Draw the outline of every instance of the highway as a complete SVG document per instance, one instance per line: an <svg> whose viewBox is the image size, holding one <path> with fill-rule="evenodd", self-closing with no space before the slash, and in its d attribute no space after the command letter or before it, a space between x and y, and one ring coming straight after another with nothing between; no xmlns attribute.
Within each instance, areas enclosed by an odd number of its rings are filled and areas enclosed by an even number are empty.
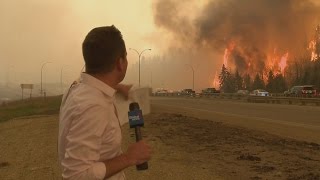
<svg viewBox="0 0 320 180"><path fill-rule="evenodd" d="M251 103L229 100L209 99L180 98L168 97L152 97L151 102L152 112L159 113L177 113L189 116L221 122L254 130L262 131L283 137L320 144L320 106L303 106L295 105L275 104L255 103Z"/></svg>

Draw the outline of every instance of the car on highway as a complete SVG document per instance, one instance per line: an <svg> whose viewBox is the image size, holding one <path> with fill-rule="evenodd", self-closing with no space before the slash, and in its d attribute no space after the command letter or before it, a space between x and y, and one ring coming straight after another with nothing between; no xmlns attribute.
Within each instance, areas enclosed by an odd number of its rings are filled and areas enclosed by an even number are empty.
<svg viewBox="0 0 320 180"><path fill-rule="evenodd" d="M194 90L190 89L185 89L181 90L178 94L180 96L195 96L196 94Z"/></svg>
<svg viewBox="0 0 320 180"><path fill-rule="evenodd" d="M216 88L206 88L202 90L200 94L200 96L207 96L212 95L218 93L220 93L220 91L215 89Z"/></svg>
<svg viewBox="0 0 320 180"><path fill-rule="evenodd" d="M305 97L312 97L316 96L317 93L315 87L312 85L304 85L301 91L302 96Z"/></svg>
<svg viewBox="0 0 320 180"><path fill-rule="evenodd" d="M289 90L284 92L285 97L286 96L295 97L301 97L299 96L306 97L313 97L317 95L317 91L315 87L312 85L305 85L301 86L294 86L290 89Z"/></svg>
<svg viewBox="0 0 320 180"><path fill-rule="evenodd" d="M288 97L289 96L297 96L301 95L302 90L303 86L293 86L293 87L289 89L289 90L284 92L284 95Z"/></svg>
<svg viewBox="0 0 320 180"><path fill-rule="evenodd" d="M170 92L169 91L165 89L158 89L160 90L156 90L154 94L155 95L157 96L166 95Z"/></svg>
<svg viewBox="0 0 320 180"><path fill-rule="evenodd" d="M315 95L315 97L320 97L320 92L319 88L315 87L315 92L316 90Z"/></svg>
<svg viewBox="0 0 320 180"><path fill-rule="evenodd" d="M236 94L241 95L249 95L250 94L249 90L238 90L236 93Z"/></svg>
<svg viewBox="0 0 320 180"><path fill-rule="evenodd" d="M257 89L253 91L251 95L256 96L269 96L269 92L265 91L267 90L261 89Z"/></svg>

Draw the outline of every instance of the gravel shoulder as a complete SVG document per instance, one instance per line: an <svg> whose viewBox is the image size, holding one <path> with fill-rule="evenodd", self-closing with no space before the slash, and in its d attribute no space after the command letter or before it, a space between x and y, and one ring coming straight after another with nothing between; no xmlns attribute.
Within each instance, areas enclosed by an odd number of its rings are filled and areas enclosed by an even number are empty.
<svg viewBox="0 0 320 180"><path fill-rule="evenodd" d="M153 113L145 117L145 126L142 130L144 137L153 148L154 152L153 157L149 164L149 170L141 172L136 171L135 167L127 168L126 173L128 180L166 179L170 180L181 179L185 180L192 179L290 179L320 179L320 148L319 144L290 139L268 134L264 132L250 130L243 128L209 120L193 118L178 114ZM16 119L0 123L0 180L9 180L24 179L29 180L60 179L60 172L57 160L57 149L58 115L36 116ZM126 149L127 145L135 141L134 130L125 125L123 129L123 149Z"/></svg>

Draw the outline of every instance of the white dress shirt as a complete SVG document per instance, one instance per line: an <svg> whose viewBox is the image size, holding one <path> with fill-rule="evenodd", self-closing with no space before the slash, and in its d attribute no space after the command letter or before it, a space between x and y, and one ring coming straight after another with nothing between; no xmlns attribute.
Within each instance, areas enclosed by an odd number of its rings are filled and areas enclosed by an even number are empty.
<svg viewBox="0 0 320 180"><path fill-rule="evenodd" d="M58 148L59 158L62 168L62 178L70 180L100 180L104 179L107 170L103 161L119 156L122 152L121 147L121 129L114 104L115 100L115 90L106 84L90 75L82 73L81 78L79 83L75 83L64 96L61 104L59 122L59 131ZM121 180L125 179L124 171L122 171L109 178L111 180Z"/></svg>

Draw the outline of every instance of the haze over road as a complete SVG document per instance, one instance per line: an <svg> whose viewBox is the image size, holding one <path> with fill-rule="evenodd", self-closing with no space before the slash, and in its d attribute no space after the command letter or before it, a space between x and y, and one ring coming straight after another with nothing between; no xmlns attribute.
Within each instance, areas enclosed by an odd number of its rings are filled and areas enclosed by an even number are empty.
<svg viewBox="0 0 320 180"><path fill-rule="evenodd" d="M244 127L251 129L262 131L277 135L320 144L320 107L314 106L304 106L292 105L274 104L252 103L233 101L210 99L175 98L151 97L152 110L159 112L178 113L203 119L213 120Z"/></svg>

